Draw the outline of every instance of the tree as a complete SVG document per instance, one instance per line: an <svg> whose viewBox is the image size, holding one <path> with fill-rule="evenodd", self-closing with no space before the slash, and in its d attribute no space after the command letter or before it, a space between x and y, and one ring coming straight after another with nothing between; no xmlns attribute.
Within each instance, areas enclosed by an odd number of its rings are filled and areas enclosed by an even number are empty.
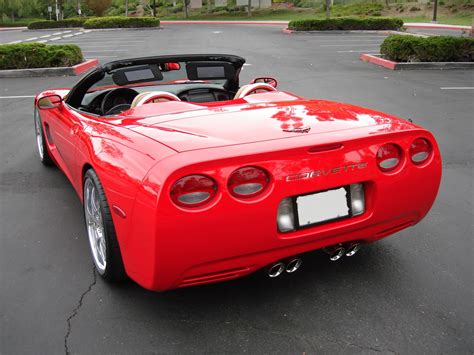
<svg viewBox="0 0 474 355"><path fill-rule="evenodd" d="M185 18L188 18L188 9L190 1L191 0L184 0L184 4Z"/></svg>
<svg viewBox="0 0 474 355"><path fill-rule="evenodd" d="M128 17L128 13L129 1L127 0L125 0L125 16Z"/></svg>
<svg viewBox="0 0 474 355"><path fill-rule="evenodd" d="M330 14L331 0L326 0L325 6L326 8L326 18L330 19L328 18L330 18Z"/></svg>
<svg viewBox="0 0 474 355"><path fill-rule="evenodd" d="M247 14L250 18L251 14L251 0L248 0L247 10Z"/></svg>
<svg viewBox="0 0 474 355"><path fill-rule="evenodd" d="M85 3L90 10L97 16L103 16L103 15L107 9L111 6L112 2L112 0L85 0Z"/></svg>

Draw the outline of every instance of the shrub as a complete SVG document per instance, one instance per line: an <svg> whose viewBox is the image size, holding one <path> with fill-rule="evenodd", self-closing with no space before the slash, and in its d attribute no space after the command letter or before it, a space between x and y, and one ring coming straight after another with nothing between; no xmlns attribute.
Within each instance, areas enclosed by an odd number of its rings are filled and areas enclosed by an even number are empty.
<svg viewBox="0 0 474 355"><path fill-rule="evenodd" d="M63 20L55 21L46 20L40 21L31 22L28 26L28 29L41 29L60 28L83 27L83 23L88 19L86 18L81 18L77 17L75 18L71 18Z"/></svg>
<svg viewBox="0 0 474 355"><path fill-rule="evenodd" d="M398 62L474 62L474 38L467 38L447 36L441 36L424 38L404 35L393 35L386 38L382 44L380 50L383 57Z"/></svg>
<svg viewBox="0 0 474 355"><path fill-rule="evenodd" d="M403 20L396 18L373 17L361 18L356 18L346 17L344 18L320 19L297 20L291 21L288 26L291 29L299 31L318 30L326 31L327 30L399 30L403 25Z"/></svg>
<svg viewBox="0 0 474 355"><path fill-rule="evenodd" d="M10 44L0 45L0 70L9 69L45 68L50 67L58 67L71 66L80 63L84 60L80 48L76 45L48 45L41 43L23 43L21 44Z"/></svg>
<svg viewBox="0 0 474 355"><path fill-rule="evenodd" d="M93 18L86 21L83 26L85 28L126 28L149 27L159 27L160 23L159 19L152 17L124 17L114 16L116 17L111 17Z"/></svg>
<svg viewBox="0 0 474 355"><path fill-rule="evenodd" d="M29 25L30 21L26 21L20 20L21 21L9 22L2 22L0 23L0 27L26 27Z"/></svg>

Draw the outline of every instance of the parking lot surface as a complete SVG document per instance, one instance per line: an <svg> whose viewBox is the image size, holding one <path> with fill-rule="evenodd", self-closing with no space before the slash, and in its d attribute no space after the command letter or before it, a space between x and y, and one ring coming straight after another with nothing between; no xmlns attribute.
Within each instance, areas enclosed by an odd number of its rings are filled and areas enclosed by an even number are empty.
<svg viewBox="0 0 474 355"><path fill-rule="evenodd" d="M37 157L32 116L34 94L48 88L72 86L78 79L73 77L0 79L0 354L119 353L309 353L474 353L473 258L473 148L474 76L471 70L393 72L358 60L359 53L376 53L384 36L365 34L284 35L278 26L196 25L181 26L173 25L162 30L96 31L59 39L54 43L77 43L87 58L97 58L102 62L138 56L189 53L224 53L241 55L248 60L240 77L243 84L258 76L271 75L278 79L280 89L306 97L343 101L380 110L415 122L431 130L437 137L443 157L443 179L438 198L431 212L420 224L362 249L356 256L333 263L321 252L310 253L299 272L273 281L259 274L235 281L162 293L149 292L130 282L115 287L107 284L94 274L79 199L59 169L43 167ZM8 31L0 33L2 43L54 34L59 31Z"/></svg>

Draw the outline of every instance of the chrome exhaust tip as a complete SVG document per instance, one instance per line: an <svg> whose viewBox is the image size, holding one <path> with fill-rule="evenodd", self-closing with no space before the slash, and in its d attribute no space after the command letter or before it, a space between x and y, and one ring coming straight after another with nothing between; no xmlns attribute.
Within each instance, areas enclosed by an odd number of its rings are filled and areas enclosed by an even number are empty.
<svg viewBox="0 0 474 355"><path fill-rule="evenodd" d="M301 267L302 263L302 259L298 257L297 257L290 259L287 263L286 268L286 272L288 273L292 273L296 271Z"/></svg>
<svg viewBox="0 0 474 355"><path fill-rule="evenodd" d="M346 249L345 254L347 257L350 257L354 255L360 250L361 246L361 244L359 243L352 243L354 244L350 244Z"/></svg>
<svg viewBox="0 0 474 355"><path fill-rule="evenodd" d="M269 267L267 273L270 278L275 278L281 275L285 270L285 264L282 262L276 262Z"/></svg>
<svg viewBox="0 0 474 355"><path fill-rule="evenodd" d="M335 246L322 249L328 254L331 261L336 261L342 258L345 254L345 249L343 246L340 245L336 246Z"/></svg>

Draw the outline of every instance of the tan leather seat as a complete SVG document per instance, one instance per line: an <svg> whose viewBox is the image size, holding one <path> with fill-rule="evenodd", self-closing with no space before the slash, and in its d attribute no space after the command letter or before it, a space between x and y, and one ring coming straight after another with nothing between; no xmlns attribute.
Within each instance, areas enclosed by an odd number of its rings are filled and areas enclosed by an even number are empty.
<svg viewBox="0 0 474 355"><path fill-rule="evenodd" d="M131 105L131 109L132 108L146 104L151 103L163 102L174 101L182 101L177 96L171 93L163 91L151 91L149 92L145 92L141 93L135 97Z"/></svg>
<svg viewBox="0 0 474 355"><path fill-rule="evenodd" d="M264 83L253 83L255 84L250 84L244 85L238 90L234 97L234 99L239 99L252 94L264 92L269 92L276 91L278 90L274 87L268 84Z"/></svg>

